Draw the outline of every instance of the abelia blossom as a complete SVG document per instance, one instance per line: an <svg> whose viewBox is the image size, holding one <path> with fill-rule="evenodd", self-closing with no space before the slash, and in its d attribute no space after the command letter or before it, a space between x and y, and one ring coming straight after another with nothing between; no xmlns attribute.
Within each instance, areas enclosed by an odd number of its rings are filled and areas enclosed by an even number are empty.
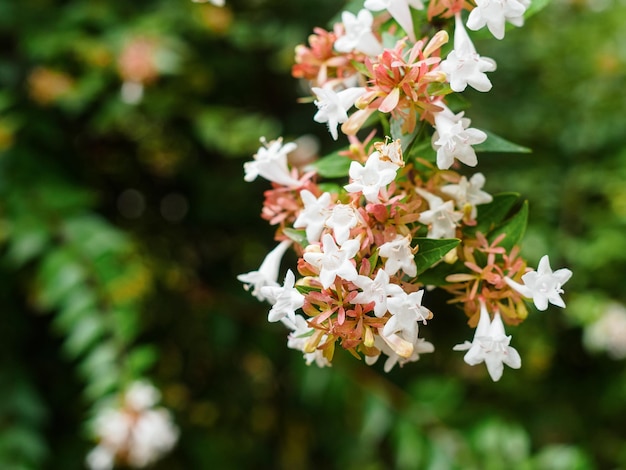
<svg viewBox="0 0 626 470"><path fill-rule="evenodd" d="M249 162L244 163L245 176L244 177L245 181L250 182L260 176L268 180L285 186L294 187L298 187L302 184L290 174L287 161L287 155L296 149L297 145L293 142L282 145L282 137L267 143L262 138L261 140L264 145L260 147L256 154L253 156L254 160Z"/></svg>
<svg viewBox="0 0 626 470"><path fill-rule="evenodd" d="M394 240L385 243L379 247L379 256L386 258L384 266L384 270L391 276L402 270L407 276L414 277L417 273L417 267L415 263L414 254L410 244L411 242L410 236L403 236L398 234Z"/></svg>
<svg viewBox="0 0 626 470"><path fill-rule="evenodd" d="M288 270L284 280L284 284L282 287L276 286L265 286L261 288L262 295L273 305L269 312L268 317L268 322L275 322L287 317L295 322L295 311L303 306L305 297L294 288L295 282L295 274L290 270Z"/></svg>
<svg viewBox="0 0 626 470"><path fill-rule="evenodd" d="M489 314L484 303L481 302L480 318L475 333L474 338L472 342L467 341L452 348L457 351L467 351L464 357L464 361L469 365L472 366L485 362L489 373L493 381L497 381L501 378L505 364L512 368L517 369L521 368L521 358L517 350L509 345L512 336L506 336L503 324L499 312L495 313L493 320L490 321Z"/></svg>
<svg viewBox="0 0 626 470"><path fill-rule="evenodd" d="M420 10L424 9L424 5L421 0L365 0L364 7L369 10L374 11L378 11L387 10L389 13L405 31L411 41L415 42L416 40L411 12L409 7Z"/></svg>
<svg viewBox="0 0 626 470"><path fill-rule="evenodd" d="M442 187L440 191L451 197L455 200L456 204L459 209L464 210L467 206L471 207L471 218L475 220L477 213L476 205L485 204L492 202L493 198L490 194L482 190L486 180L482 173L475 173L469 180L463 175L457 184L450 184Z"/></svg>
<svg viewBox="0 0 626 470"><path fill-rule="evenodd" d="M302 351L307 365L315 362L318 367L326 367L331 365L320 349L315 349L310 351L309 341L315 330L309 326L304 317L300 315L296 315L294 321L289 320L287 317L283 318L283 322L291 331L288 337L288 348ZM321 340L323 341L326 339L324 334Z"/></svg>
<svg viewBox="0 0 626 470"><path fill-rule="evenodd" d="M350 237L350 230L356 226L359 222L358 214L354 207L348 204L337 204L331 209L329 216L326 220L325 226L333 230L335 240L339 245L343 245Z"/></svg>
<svg viewBox="0 0 626 470"><path fill-rule="evenodd" d="M444 105L439 103L443 110L434 114L436 132L432 136L432 144L437 153L437 165L439 169L447 169L451 167L455 158L469 166L477 166L477 157L475 151L472 146L484 142L487 136L484 132L473 128L469 128L470 120L463 117L463 112L455 114Z"/></svg>
<svg viewBox="0 0 626 470"><path fill-rule="evenodd" d="M348 119L347 110L351 108L359 97L365 92L365 88L359 87L348 88L337 92L330 87L321 88L313 87L312 90L318 99L313 102L319 108L313 119L319 123L327 123L329 131L334 140L338 140L338 133L337 128L338 124L343 123Z"/></svg>
<svg viewBox="0 0 626 470"><path fill-rule="evenodd" d="M323 193L318 199L309 190L303 189L300 193L304 206L293 224L293 228L305 228L306 236L309 243L318 242L325 225L325 223L330 213L331 199L331 194L327 192Z"/></svg>
<svg viewBox="0 0 626 470"><path fill-rule="evenodd" d="M489 30L496 39L503 39L505 32L505 22L507 21L517 26L522 26L524 20L523 16L527 8L530 4L530 1L514 0L476 0L476 7L470 12L467 23L468 28L475 31L480 29L486 25Z"/></svg>
<svg viewBox="0 0 626 470"><path fill-rule="evenodd" d="M388 356L383 367L385 372L390 372L395 365L399 363L400 367L409 362L415 362L420 359L420 354L435 352L433 344L421 338L417 338L414 344L408 343L411 351L404 356L399 354L391 345L397 346L397 341L406 342L394 334L388 337L380 335L375 338L375 346L383 354ZM366 356L365 360L368 365L372 365L376 363L381 354L380 353L374 356Z"/></svg>
<svg viewBox="0 0 626 470"><path fill-rule="evenodd" d="M466 30L461 19L460 13L456 13L455 19L454 48L440 64L440 69L445 72L451 88L454 92L462 92L469 85L478 91L485 92L489 91L493 87L485 72L496 71L496 63L492 59L485 57L481 57L477 52Z"/></svg>
<svg viewBox="0 0 626 470"><path fill-rule="evenodd" d="M418 335L418 321L426 322L427 319L431 318L432 314L429 310L421 305L424 290L408 294L403 291L392 296L387 301L387 307L392 315L385 325L383 331L383 336L388 336L392 334L397 334L410 343L416 343Z"/></svg>
<svg viewBox="0 0 626 470"><path fill-rule="evenodd" d="M415 188L415 191L428 201L430 209L421 213L418 220L422 223L429 226L428 237L437 239L444 238L455 238L457 224L463 217L462 213L454 210L454 205L452 201L445 201L437 196L430 193L420 188Z"/></svg>
<svg viewBox="0 0 626 470"><path fill-rule="evenodd" d="M303 254L304 260L319 270L319 279L322 285L325 289L329 287L334 283L337 276L346 280L351 281L357 278L358 274L354 265L351 261L359 250L360 245L360 241L356 239L348 240L339 248L331 235L327 233L322 236L322 252L308 251Z"/></svg>
<svg viewBox="0 0 626 470"><path fill-rule="evenodd" d="M337 51L347 53L355 50L370 56L375 56L383 52L382 46L372 31L373 17L370 11L363 9L356 15L346 11L342 12L342 22L345 28L345 34L337 39L334 46Z"/></svg>
<svg viewBox="0 0 626 470"><path fill-rule="evenodd" d="M505 280L507 284L525 297L532 299L537 309L543 311L547 309L549 303L560 307L565 308L565 304L560 296L563 292L562 286L569 280L572 275L572 271L566 268L559 269L553 272L550 266L548 255L544 255L540 260L537 271L531 271L520 277L524 284L520 284L507 277Z"/></svg>
<svg viewBox="0 0 626 470"><path fill-rule="evenodd" d="M362 290L352 301L354 304L366 304L374 302L374 315L379 318L383 316L388 311L387 301L390 296L399 295L402 291L401 287L395 284L390 283L389 275L383 269L379 269L374 279L368 276L360 275L352 282Z"/></svg>
<svg viewBox="0 0 626 470"><path fill-rule="evenodd" d="M244 289L249 290L252 286L252 295L262 302L266 299L265 295L261 291L263 286L277 286L278 275L281 261L283 256L287 249L293 242L289 240L283 241L267 254L258 270L243 274L238 275L237 279L244 283Z"/></svg>
<svg viewBox="0 0 626 470"><path fill-rule="evenodd" d="M379 196L380 190L384 188L395 179L398 166L382 161L380 153L375 150L368 158L364 166L354 160L349 167L349 175L352 181L350 184L343 186L349 193L362 192L368 202L379 203Z"/></svg>

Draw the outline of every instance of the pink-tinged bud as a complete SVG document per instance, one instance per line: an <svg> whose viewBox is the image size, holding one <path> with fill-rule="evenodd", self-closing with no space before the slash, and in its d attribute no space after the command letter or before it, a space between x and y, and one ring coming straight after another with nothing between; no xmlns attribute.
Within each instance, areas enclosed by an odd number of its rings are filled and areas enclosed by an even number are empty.
<svg viewBox="0 0 626 470"><path fill-rule="evenodd" d="M379 333L381 337L398 356L405 358L409 358L413 353L414 349L414 345L410 342L403 339L396 334L392 334L388 336L382 335L382 329L379 329Z"/></svg>
<svg viewBox="0 0 626 470"><path fill-rule="evenodd" d="M374 346L375 340L375 338L372 330L369 326L365 325L364 328L364 343L363 341L364 346L369 348Z"/></svg>
<svg viewBox="0 0 626 470"><path fill-rule="evenodd" d="M313 334L305 344L303 350L304 353L311 353L315 352L321 340L325 333L323 330L316 330Z"/></svg>
<svg viewBox="0 0 626 470"><path fill-rule="evenodd" d="M423 75L421 81L429 83L436 82L441 83L446 82L447 78L446 74L443 72L439 70L434 70Z"/></svg>
<svg viewBox="0 0 626 470"><path fill-rule="evenodd" d="M448 42L449 38L448 33L444 30L439 30L433 37L429 42L423 52L424 57L428 57L442 46Z"/></svg>
<svg viewBox="0 0 626 470"><path fill-rule="evenodd" d="M356 135L356 134L364 124L366 121L376 110L375 108L368 108L364 109L360 109L351 115L346 122L342 124L341 129L344 134L349 135Z"/></svg>

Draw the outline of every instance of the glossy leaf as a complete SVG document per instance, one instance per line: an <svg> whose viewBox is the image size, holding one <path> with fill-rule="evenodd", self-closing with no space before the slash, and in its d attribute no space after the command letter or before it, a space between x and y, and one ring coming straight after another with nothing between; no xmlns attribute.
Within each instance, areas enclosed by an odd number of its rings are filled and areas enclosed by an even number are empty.
<svg viewBox="0 0 626 470"><path fill-rule="evenodd" d="M420 247L415 255L415 260L417 267L417 274L418 276L429 268L434 264L444 258L445 255L461 243L459 239L442 239L420 238L414 238L411 245Z"/></svg>

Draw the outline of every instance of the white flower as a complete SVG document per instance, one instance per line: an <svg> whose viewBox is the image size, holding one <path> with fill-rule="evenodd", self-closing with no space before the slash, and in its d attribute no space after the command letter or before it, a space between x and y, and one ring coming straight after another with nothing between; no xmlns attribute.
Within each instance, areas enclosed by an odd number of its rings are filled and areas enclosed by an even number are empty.
<svg viewBox="0 0 626 470"><path fill-rule="evenodd" d="M432 141L433 148L437 151L437 165L439 169L448 169L453 163L455 158L469 166L477 166L477 159L475 151L471 146L486 141L487 136L484 132L473 128L469 128L470 120L463 117L463 112L456 114L452 113L444 104L438 103L444 110L434 114L436 132L433 134Z"/></svg>
<svg viewBox="0 0 626 470"><path fill-rule="evenodd" d="M331 193L325 192L318 199L309 191L305 189L299 193L304 204L304 207L296 219L293 225L294 228L305 228L306 232L307 240L311 243L319 241L321 234L323 230L330 211L329 208L331 204Z"/></svg>
<svg viewBox="0 0 626 470"><path fill-rule="evenodd" d="M207 2L219 7L223 7L225 4L225 0L192 0L192 2L197 3L207 3Z"/></svg>
<svg viewBox="0 0 626 470"><path fill-rule="evenodd" d="M375 302L374 311L375 316L381 318L387 311L387 301L389 296L396 295L403 291L401 287L395 284L390 283L389 275L383 269L379 269L374 279L367 276L360 275L352 282L358 287L363 290L352 300L356 304L366 304L371 302Z"/></svg>
<svg viewBox="0 0 626 470"><path fill-rule="evenodd" d="M414 42L416 41L412 17L409 6L420 10L424 8L424 6L421 0L365 0L364 7L372 11L376 11L387 10L392 17L394 18L407 34L410 40Z"/></svg>
<svg viewBox="0 0 626 470"><path fill-rule="evenodd" d="M261 301L265 300L265 296L261 292L261 288L265 286L276 286L277 284L279 269L282 258L287 249L292 243L290 240L283 241L267 254L264 260L258 270L243 274L238 275L237 279L244 283L244 289L248 290L252 287L252 295Z"/></svg>
<svg viewBox="0 0 626 470"><path fill-rule="evenodd" d="M523 26L523 16L530 3L529 1L509 0L476 0L476 7L470 12L467 23L468 28L475 31L480 29L486 25L495 38L502 39L505 34L505 22L508 21L516 26Z"/></svg>
<svg viewBox="0 0 626 470"><path fill-rule="evenodd" d="M420 359L420 354L433 352L434 348L433 344L421 338L417 338L416 342L412 344L406 341L394 334L387 337L379 333L375 338L375 347L388 356L384 366L384 371L388 373L397 363L401 367L408 362L414 362ZM373 356L366 356L365 360L368 365L374 364L378 359L380 354ZM401 351L404 355L399 354L397 350L399 344L402 344L401 348L407 351Z"/></svg>
<svg viewBox="0 0 626 470"><path fill-rule="evenodd" d="M349 174L352 182L344 187L349 193L358 192L362 192L368 202L376 203L380 202L378 197L381 189L384 188L395 179L398 166L389 162L381 160L379 151L375 151L369 156L364 166L354 160L350 165Z"/></svg>
<svg viewBox="0 0 626 470"><path fill-rule="evenodd" d="M621 304L612 301L607 307L602 314L596 321L585 327L584 334L584 343L591 351L606 351L610 357L617 360L626 358L626 308Z"/></svg>
<svg viewBox="0 0 626 470"><path fill-rule="evenodd" d="M137 411L147 409L155 405L160 399L160 392L151 384L145 381L137 381L132 384L126 392L124 397L126 405Z"/></svg>
<svg viewBox="0 0 626 470"><path fill-rule="evenodd" d="M485 72L490 72L496 70L496 63L492 59L480 56L477 52L465 28L459 12L455 16L454 48L440 64L440 69L446 74L452 90L456 92L460 92L464 91L468 84L479 92L488 92L493 87Z"/></svg>
<svg viewBox="0 0 626 470"><path fill-rule="evenodd" d="M111 470L114 468L115 454L107 447L105 445L99 444L91 450L88 454L86 458L86 462L87 466L90 470Z"/></svg>
<svg viewBox="0 0 626 470"><path fill-rule="evenodd" d="M424 290L408 294L403 291L387 299L387 307L392 316L387 322L383 329L383 336L389 336L393 334L397 334L405 340L411 343L416 343L418 335L418 321L424 322L433 315L429 310L421 305Z"/></svg>
<svg viewBox="0 0 626 470"><path fill-rule="evenodd" d="M326 227L332 229L336 241L339 245L343 245L349 238L350 234L350 230L358 224L359 220L357 213L352 205L346 204L336 204L333 208L325 223Z"/></svg>
<svg viewBox="0 0 626 470"><path fill-rule="evenodd" d="M442 238L455 238L457 222L462 219L463 215L459 212L454 210L454 205L452 201L448 201L444 202L441 198L426 191L420 188L414 190L428 201L430 209L422 212L419 217L418 221L429 226L428 237L437 239Z"/></svg>
<svg viewBox="0 0 626 470"><path fill-rule="evenodd" d="M452 184L441 187L441 191L454 199L458 208L462 210L467 206L471 206L471 218L475 220L477 213L476 205L485 204L492 202L493 198L490 194L481 190L485 183L485 176L481 173L475 173L468 181L466 177L462 176L458 184Z"/></svg>
<svg viewBox="0 0 626 470"><path fill-rule="evenodd" d="M316 349L312 352L305 352L308 341L315 329L309 327L305 319L300 315L296 315L294 321L283 319L283 323L292 331L289 335L287 344L288 348L302 351L307 365L309 365L314 361L318 367L326 367L332 365L323 355L323 350ZM321 339L322 343L326 338L325 334Z"/></svg>
<svg viewBox="0 0 626 470"><path fill-rule="evenodd" d="M386 259L384 267L385 272L390 275L394 275L400 270L410 277L414 277L417 273L417 267L415 263L413 251L410 244L410 236L403 236L398 234L395 239L380 246L379 251L379 255Z"/></svg>
<svg viewBox="0 0 626 470"><path fill-rule="evenodd" d="M295 274L290 270L288 270L285 277L284 284L282 287L272 286L265 286L261 288L262 295L273 305L269 312L268 317L268 322L276 322L287 316L295 322L295 311L303 306L304 302L304 296L297 291L294 287L295 283Z"/></svg>
<svg viewBox="0 0 626 470"><path fill-rule="evenodd" d="M452 348L457 351L467 351L464 357L464 361L469 365L473 366L485 362L489 373L493 381L497 381L501 378L505 364L512 368L517 369L521 368L521 358L517 351L509 345L512 336L506 336L503 324L499 313L496 312L491 322L485 305L481 302L480 318L475 333L474 338L472 342L467 341Z"/></svg>
<svg viewBox="0 0 626 470"><path fill-rule="evenodd" d="M395 171L396 170L405 166L405 161L404 163L402 148L400 139L396 139L395 141L387 142L376 142L373 146L379 153L378 159L379 159L382 165L396 165Z"/></svg>
<svg viewBox="0 0 626 470"><path fill-rule="evenodd" d="M133 425L131 441L128 447L128 454L127 458L130 465L136 467L144 467L154 462L173 448L178 438L178 430L173 424L171 414L164 408L144 410L137 418Z"/></svg>
<svg viewBox="0 0 626 470"><path fill-rule="evenodd" d="M338 133L337 128L338 124L343 123L348 120L347 110L353 106L356 100L365 92L365 88L359 87L349 88L336 92L331 88L323 88L313 87L312 90L317 97L315 105L319 108L313 119L319 123L327 123L329 131L334 140L338 140Z"/></svg>
<svg viewBox="0 0 626 470"><path fill-rule="evenodd" d="M339 52L348 53L354 50L358 51L370 56L375 56L383 52L383 48L372 32L373 17L370 11L362 8L356 16L350 12L344 11L341 18L345 28L345 34L337 39L334 45L335 49Z"/></svg>
<svg viewBox="0 0 626 470"><path fill-rule="evenodd" d="M341 247L338 247L333 238L328 232L322 236L322 243L323 249L321 253L309 251L303 254L304 260L320 270L319 277L321 283L324 288L328 288L334 283L337 276L349 281L355 280L358 275L355 267L351 261L359 250L361 241L354 239L346 241Z"/></svg>
<svg viewBox="0 0 626 470"><path fill-rule="evenodd" d="M563 268L553 272L550 266L548 255L544 255L540 260L537 271L532 271L527 273L522 276L523 285L516 282L506 277L504 278L508 285L517 291L525 297L532 298L535 305L538 310L543 311L547 309L549 303L564 308L565 304L559 294L565 293L561 287L569 280L572 275L572 271L566 268Z"/></svg>
<svg viewBox="0 0 626 470"><path fill-rule="evenodd" d="M262 140L264 143L253 157L253 161L244 163L245 181L250 182L260 176L268 180L285 186L294 187L298 187L302 184L290 174L287 161L287 155L296 149L297 145L293 142L282 145L282 138L266 143Z"/></svg>

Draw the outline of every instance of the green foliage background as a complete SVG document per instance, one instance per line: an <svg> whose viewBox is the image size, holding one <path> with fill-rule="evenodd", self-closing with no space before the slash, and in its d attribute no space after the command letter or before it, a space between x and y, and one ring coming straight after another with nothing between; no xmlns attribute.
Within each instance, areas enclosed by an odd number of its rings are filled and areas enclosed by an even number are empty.
<svg viewBox="0 0 626 470"><path fill-rule="evenodd" d="M312 122L313 105L297 104L299 85L289 74L295 44L304 42L314 26L324 26L342 7L333 0L228 0L225 10L188 2L156 1L0 0L0 295L0 469L81 468L91 444L86 424L100 402L135 378L147 376L158 385L182 432L178 447L157 468L536 469L626 468L626 371L624 363L584 349L583 328L599 317L610 301L626 302L622 281L626 268L626 152L623 86L626 81L626 4L609 0L555 2L499 42L481 35L476 48L499 63L492 93L467 93L474 125L533 149L533 154L483 154L481 164L489 192L519 191L530 201L530 223L523 250L533 265L548 252L554 267L569 266L575 273L567 288L568 309L533 314L511 333L524 362L521 371L506 371L500 383L492 383L483 368L469 368L450 347L472 335L462 316L434 294L428 304L437 315L424 331L438 351L416 363L384 375L381 364L371 368L339 353L333 368L321 370L304 365L299 353L287 349L284 329L266 321L266 307L244 292L235 275L255 269L273 244L271 229L259 217L265 182L243 183L242 164L257 150L259 137L317 135L325 152L334 149L323 125ZM131 38L148 38L155 46L158 77L146 85L144 99L134 106L121 101L118 58Z"/></svg>

